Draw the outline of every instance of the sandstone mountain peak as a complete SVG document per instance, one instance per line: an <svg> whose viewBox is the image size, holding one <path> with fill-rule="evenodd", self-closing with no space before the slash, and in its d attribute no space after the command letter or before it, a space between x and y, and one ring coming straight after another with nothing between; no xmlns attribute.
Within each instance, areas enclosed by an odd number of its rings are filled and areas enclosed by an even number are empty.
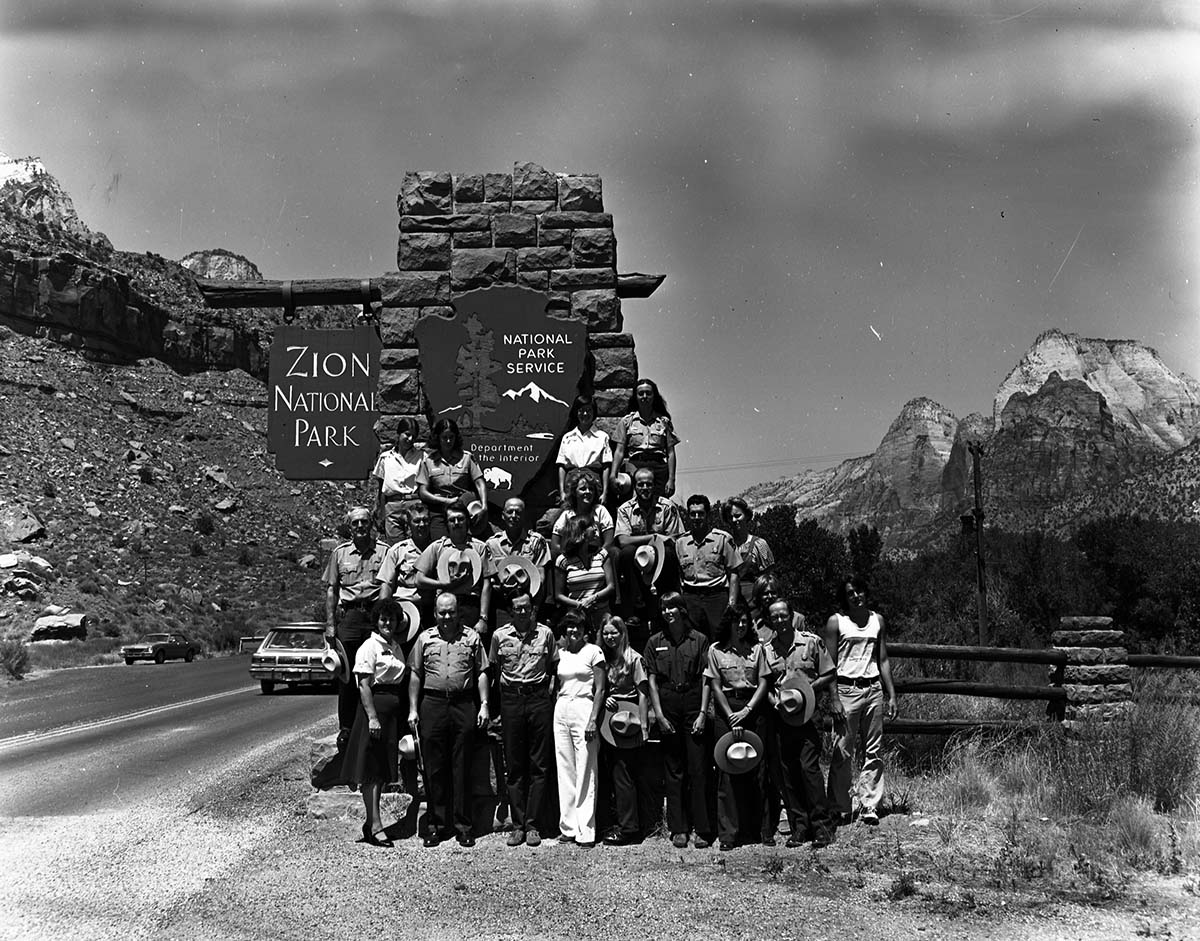
<svg viewBox="0 0 1200 941"><path fill-rule="evenodd" d="M243 256L222 248L194 251L185 256L180 263L200 278L238 281L261 280L263 276L255 264Z"/></svg>
<svg viewBox="0 0 1200 941"><path fill-rule="evenodd" d="M78 215L71 198L55 177L51 175L39 158L32 156L12 157L0 151L0 204L10 211L33 222L54 227L74 237L97 243L97 247L111 251L112 245L102 233L93 233Z"/></svg>
<svg viewBox="0 0 1200 941"><path fill-rule="evenodd" d="M994 399L993 422L995 428L1001 428L1005 406L1015 393L1035 394L1054 372L1063 380L1080 380L1093 390L1102 394L1116 424L1134 432L1161 451L1172 451L1185 445L1200 435L1200 384L1185 374L1177 374L1165 365L1155 350L1132 340L1109 340L1085 337L1052 329L1042 333L1001 384Z"/></svg>

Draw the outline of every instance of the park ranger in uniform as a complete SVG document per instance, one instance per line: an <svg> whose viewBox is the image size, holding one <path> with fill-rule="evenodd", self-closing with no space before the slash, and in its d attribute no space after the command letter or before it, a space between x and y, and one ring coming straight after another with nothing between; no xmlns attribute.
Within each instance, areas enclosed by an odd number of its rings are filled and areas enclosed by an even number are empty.
<svg viewBox="0 0 1200 941"><path fill-rule="evenodd" d="M339 544L332 552L323 577L326 588L326 636L330 641L336 636L345 649L349 664L353 665L359 646L371 635L370 609L379 596L379 583L375 580L388 549L387 543L375 538L371 510L362 506L354 506L347 513L344 519L352 538ZM339 680L337 709L339 726L338 745L343 746L353 724L359 701L358 688L352 677L347 683Z"/></svg>

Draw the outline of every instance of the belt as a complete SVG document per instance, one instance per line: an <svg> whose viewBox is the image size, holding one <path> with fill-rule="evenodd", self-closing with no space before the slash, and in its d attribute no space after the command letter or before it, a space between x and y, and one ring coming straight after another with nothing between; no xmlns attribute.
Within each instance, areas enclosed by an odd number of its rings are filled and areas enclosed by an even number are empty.
<svg viewBox="0 0 1200 941"><path fill-rule="evenodd" d="M838 685L846 685L860 688L864 688L872 686L880 682L879 676L871 677L849 678L839 676L837 679Z"/></svg>
<svg viewBox="0 0 1200 941"><path fill-rule="evenodd" d="M726 691L725 695L728 701L736 701L742 703L748 703L753 696L754 690L736 690L734 691Z"/></svg>
<svg viewBox="0 0 1200 941"><path fill-rule="evenodd" d="M375 684L372 688L374 693L382 693L396 695L403 695L406 691L406 687L401 684Z"/></svg>
<svg viewBox="0 0 1200 941"><path fill-rule="evenodd" d="M339 602L339 606L345 609L365 608L368 609L374 605L376 599L359 599L361 600L345 601Z"/></svg>
<svg viewBox="0 0 1200 941"><path fill-rule="evenodd" d="M687 683L665 683L660 685L665 689L676 692L687 692L699 688L701 684L699 680Z"/></svg>
<svg viewBox="0 0 1200 941"><path fill-rule="evenodd" d="M703 595L714 595L718 593L727 593L728 589L727 585L721 585L698 587L689 586L685 584L682 587L682 593L686 594Z"/></svg>
<svg viewBox="0 0 1200 941"><path fill-rule="evenodd" d="M424 696L440 699L453 702L468 699L474 697L474 692L470 690L443 690L426 688L422 691Z"/></svg>
<svg viewBox="0 0 1200 941"><path fill-rule="evenodd" d="M502 693L511 693L518 696L524 696L547 692L549 687L549 680L535 682L501 682L500 687Z"/></svg>

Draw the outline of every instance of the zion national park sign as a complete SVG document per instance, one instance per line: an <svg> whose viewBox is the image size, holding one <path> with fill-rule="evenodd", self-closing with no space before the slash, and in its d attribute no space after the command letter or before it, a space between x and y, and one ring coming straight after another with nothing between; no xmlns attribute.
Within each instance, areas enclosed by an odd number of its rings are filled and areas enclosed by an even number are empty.
<svg viewBox="0 0 1200 941"><path fill-rule="evenodd" d="M546 311L547 295L518 287L493 287L464 294L453 302L457 313L451 318L430 314L421 318L415 326L423 384L434 423L441 418L454 418L487 481L490 502L499 507L509 496L520 495L554 450L556 441L566 428L569 410L585 366L587 325L580 320Z"/></svg>

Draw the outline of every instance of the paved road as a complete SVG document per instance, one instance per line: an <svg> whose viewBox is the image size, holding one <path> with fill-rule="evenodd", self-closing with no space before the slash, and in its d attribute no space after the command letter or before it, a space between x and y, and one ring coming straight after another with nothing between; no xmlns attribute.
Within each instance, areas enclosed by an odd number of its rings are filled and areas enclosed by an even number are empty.
<svg viewBox="0 0 1200 941"><path fill-rule="evenodd" d="M335 699L322 689L298 690L263 696L248 674L248 655L210 660L62 670L0 689L0 817L76 815L122 808L184 782L204 779L237 760L327 720L330 732L334 730Z"/></svg>

